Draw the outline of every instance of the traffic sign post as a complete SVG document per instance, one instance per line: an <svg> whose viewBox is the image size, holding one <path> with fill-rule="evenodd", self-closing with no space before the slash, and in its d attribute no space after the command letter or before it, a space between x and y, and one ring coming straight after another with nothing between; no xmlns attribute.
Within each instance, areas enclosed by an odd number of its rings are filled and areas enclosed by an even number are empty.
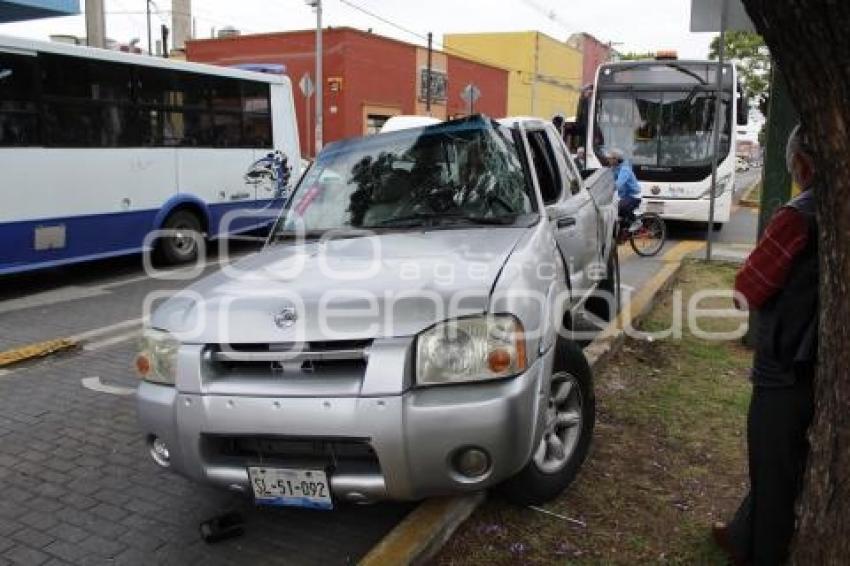
<svg viewBox="0 0 850 566"><path fill-rule="evenodd" d="M306 150L306 155L312 155L310 151L311 123L310 100L315 91L315 85L309 72L305 72L299 81L299 87L305 98L305 110L306 130L308 133L305 137L307 145Z"/></svg>

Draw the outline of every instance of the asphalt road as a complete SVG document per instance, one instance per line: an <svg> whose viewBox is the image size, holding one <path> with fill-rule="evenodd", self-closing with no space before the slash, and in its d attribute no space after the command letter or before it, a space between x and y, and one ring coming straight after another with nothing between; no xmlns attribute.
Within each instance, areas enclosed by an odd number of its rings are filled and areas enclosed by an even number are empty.
<svg viewBox="0 0 850 566"><path fill-rule="evenodd" d="M243 564L247 562L291 564L345 564L355 562L412 508L408 505L344 506L333 512L255 508L241 497L199 486L160 470L151 462L136 425L132 392L135 382L130 366L141 321L141 306L148 293L181 289L194 278L165 280L148 277L136 256L0 279L0 351L58 337L77 336L86 340L82 349L0 372L0 479L4 493L0 501L0 562L102 564L107 560L115 564ZM209 546L198 537L199 521L236 509L246 518L246 536ZM621 249L622 283L636 290L657 272L664 258L640 258ZM724 245L752 246L755 236L755 216L749 209L738 209L716 240ZM667 251L679 241L705 238L705 230L672 225ZM259 243L244 241L233 244L236 258L258 251ZM223 256L214 250L203 275L220 267ZM755 173L739 177L736 193L744 189Z"/></svg>

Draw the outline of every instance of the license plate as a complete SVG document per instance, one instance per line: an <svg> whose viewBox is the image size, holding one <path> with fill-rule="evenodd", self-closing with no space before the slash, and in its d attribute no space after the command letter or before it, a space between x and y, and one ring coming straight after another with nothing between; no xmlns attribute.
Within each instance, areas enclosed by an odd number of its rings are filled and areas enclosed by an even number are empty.
<svg viewBox="0 0 850 566"><path fill-rule="evenodd" d="M647 202L646 211L651 213L662 214L664 211L664 204L666 203L660 202L655 202L649 201L651 202Z"/></svg>
<svg viewBox="0 0 850 566"><path fill-rule="evenodd" d="M269 467L249 467L248 472L256 503L262 505L301 507L330 510L333 506L330 491L330 486L325 472L321 470L303 469L288 469Z"/></svg>

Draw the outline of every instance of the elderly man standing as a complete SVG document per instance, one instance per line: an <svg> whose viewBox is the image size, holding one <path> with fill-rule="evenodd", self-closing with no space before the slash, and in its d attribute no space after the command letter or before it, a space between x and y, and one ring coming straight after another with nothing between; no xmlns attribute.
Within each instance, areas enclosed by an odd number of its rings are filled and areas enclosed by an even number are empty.
<svg viewBox="0 0 850 566"><path fill-rule="evenodd" d="M818 261L815 199L816 172L806 133L799 125L792 133L786 151L786 161L790 173L803 192L778 210L767 227L761 240L737 275L735 288L747 302L739 307L758 311L755 353L752 372L753 392L749 411L747 432L750 490L729 526L716 524L713 533L715 540L736 564L777 565L785 562L795 525L795 502L800 490L808 451L807 432L813 413L813 382L817 352L818 310Z"/></svg>

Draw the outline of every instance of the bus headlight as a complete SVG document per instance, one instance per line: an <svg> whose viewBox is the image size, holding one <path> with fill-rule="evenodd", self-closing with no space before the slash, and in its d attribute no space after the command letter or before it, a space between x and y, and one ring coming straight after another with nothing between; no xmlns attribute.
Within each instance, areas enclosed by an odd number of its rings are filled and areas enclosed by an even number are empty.
<svg viewBox="0 0 850 566"><path fill-rule="evenodd" d="M483 315L445 321L421 333L417 338L416 351L416 382L420 385L434 385L483 381L513 376L523 372L527 365L525 342L522 324L512 315Z"/></svg>
<svg viewBox="0 0 850 566"><path fill-rule="evenodd" d="M135 359L135 367L140 377L146 381L166 385L175 385L177 356L180 343L174 336L167 332L153 329L145 329L140 342L139 351Z"/></svg>
<svg viewBox="0 0 850 566"><path fill-rule="evenodd" d="M715 194L715 198L719 198L720 196L724 195L726 191L731 189L732 174L727 174L721 177L718 177L716 184L717 189ZM710 185L706 191L699 198L706 199L711 199L711 189Z"/></svg>

